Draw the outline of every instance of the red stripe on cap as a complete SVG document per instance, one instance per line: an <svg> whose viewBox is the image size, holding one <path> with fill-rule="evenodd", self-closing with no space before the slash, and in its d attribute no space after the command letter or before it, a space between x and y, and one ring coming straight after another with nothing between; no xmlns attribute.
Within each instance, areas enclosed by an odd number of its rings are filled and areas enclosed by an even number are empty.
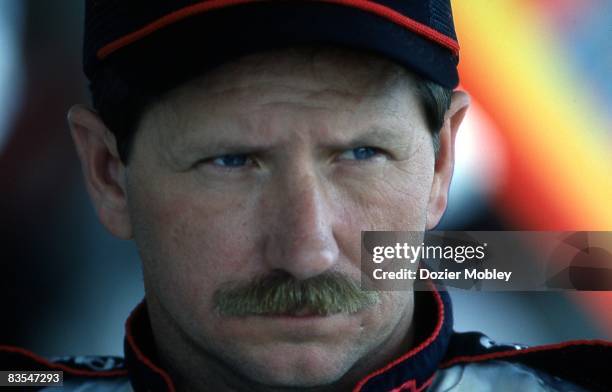
<svg viewBox="0 0 612 392"><path fill-rule="evenodd" d="M196 14L237 5L267 1L271 0L210 0L188 6L170 13L154 21L139 29L121 37L97 50L97 59L102 60L114 52L155 32L169 25ZM390 8L373 1L365 0L309 0L319 2L337 4L355 8L378 15L449 49L457 56L459 52L459 45L457 41L428 26L414 20Z"/></svg>

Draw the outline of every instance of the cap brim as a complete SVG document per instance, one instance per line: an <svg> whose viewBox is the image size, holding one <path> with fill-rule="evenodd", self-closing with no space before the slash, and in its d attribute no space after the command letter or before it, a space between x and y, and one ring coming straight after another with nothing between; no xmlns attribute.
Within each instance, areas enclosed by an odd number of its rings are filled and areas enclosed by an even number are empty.
<svg viewBox="0 0 612 392"><path fill-rule="evenodd" d="M450 89L456 88L458 82L457 63L459 58L448 48L375 14L344 5L315 2L260 2L240 5L199 13L166 26L110 54L105 59L95 58L86 59L85 70L91 80L95 76L93 69L98 69L101 61L114 63L126 79L144 85L156 84L160 86L173 85L223 63L247 54L302 44L317 44L334 45L376 53L400 64L417 74Z"/></svg>

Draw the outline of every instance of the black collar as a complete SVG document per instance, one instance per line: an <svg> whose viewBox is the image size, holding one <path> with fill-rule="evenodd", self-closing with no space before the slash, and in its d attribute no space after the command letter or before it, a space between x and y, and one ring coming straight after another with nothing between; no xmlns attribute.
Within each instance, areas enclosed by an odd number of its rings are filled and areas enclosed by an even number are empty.
<svg viewBox="0 0 612 392"><path fill-rule="evenodd" d="M415 292L415 305L416 339L417 345L400 357L363 378L354 388L354 392L387 391L422 391L432 382L435 373L444 357L452 334L452 309L449 295L444 291L433 290ZM174 385L169 375L159 366L145 302L144 299L132 312L126 323L126 334L124 344L126 363L132 385L135 391L175 391Z"/></svg>

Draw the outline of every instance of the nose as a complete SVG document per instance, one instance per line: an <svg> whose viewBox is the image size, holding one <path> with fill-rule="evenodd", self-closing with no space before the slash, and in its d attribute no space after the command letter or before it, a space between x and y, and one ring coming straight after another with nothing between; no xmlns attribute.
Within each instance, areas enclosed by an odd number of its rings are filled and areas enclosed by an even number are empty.
<svg viewBox="0 0 612 392"><path fill-rule="evenodd" d="M337 262L339 255L339 249L333 230L334 216L333 209L322 184L319 180L316 173L309 172L298 175L294 172L292 176L279 182L282 184L271 189L273 202L269 204L265 212L268 216L270 224L265 248L265 259L268 267L274 270L282 270L301 280L318 275L332 268Z"/></svg>

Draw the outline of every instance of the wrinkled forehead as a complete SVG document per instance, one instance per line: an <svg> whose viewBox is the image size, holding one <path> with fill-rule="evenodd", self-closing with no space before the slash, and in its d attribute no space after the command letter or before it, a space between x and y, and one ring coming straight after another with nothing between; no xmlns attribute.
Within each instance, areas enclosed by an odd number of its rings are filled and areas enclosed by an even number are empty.
<svg viewBox="0 0 612 392"><path fill-rule="evenodd" d="M246 56L212 70L171 92L174 97L197 94L213 95L222 91L242 89L257 85L275 85L280 87L309 90L326 90L373 97L378 96L386 96L402 91L412 91L415 81L411 73L404 68L380 56L366 52L334 47L315 47L309 46L264 52Z"/></svg>
<svg viewBox="0 0 612 392"><path fill-rule="evenodd" d="M236 137L251 139L290 137L280 133L280 129L305 127L311 129L311 140L319 140L323 137L313 129L326 133L327 138L338 137L346 139L359 128L418 129L425 127L421 104L415 91L416 78L399 65L376 55L344 49L304 47L254 54L216 68L170 92L146 113L140 126L155 131L157 144L166 146L190 144L197 140L213 143L216 139Z"/></svg>

